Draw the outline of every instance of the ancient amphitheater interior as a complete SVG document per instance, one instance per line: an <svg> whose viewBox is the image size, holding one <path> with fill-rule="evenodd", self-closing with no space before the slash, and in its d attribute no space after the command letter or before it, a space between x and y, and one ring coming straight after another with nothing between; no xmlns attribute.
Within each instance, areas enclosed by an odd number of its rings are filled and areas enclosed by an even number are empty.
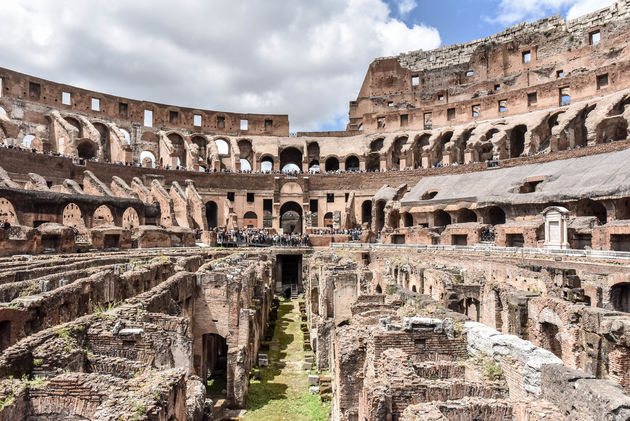
<svg viewBox="0 0 630 421"><path fill-rule="evenodd" d="M350 101L346 131L290 133L288 115L244 114L186 108L124 98L64 85L0 67L0 421L86 420L202 420L271 419L367 421L396 420L467 421L630 420L630 0L620 0L608 7L570 21L558 16L516 25L486 39L373 60L355 100ZM264 411L275 405L276 417Z"/></svg>

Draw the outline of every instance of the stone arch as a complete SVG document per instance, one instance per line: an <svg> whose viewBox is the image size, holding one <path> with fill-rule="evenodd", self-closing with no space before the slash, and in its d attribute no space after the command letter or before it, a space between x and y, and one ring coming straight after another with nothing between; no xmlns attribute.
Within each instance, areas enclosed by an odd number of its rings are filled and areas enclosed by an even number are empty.
<svg viewBox="0 0 630 421"><path fill-rule="evenodd" d="M91 159L97 156L98 147L95 143L88 139L83 139L77 146L77 154L79 158L86 159Z"/></svg>
<svg viewBox="0 0 630 421"><path fill-rule="evenodd" d="M402 226L405 227L412 227L413 225L413 216L408 212L403 212L401 216Z"/></svg>
<svg viewBox="0 0 630 421"><path fill-rule="evenodd" d="M7 198L0 197L0 222L7 222L12 225L19 225L17 214L13 205Z"/></svg>
<svg viewBox="0 0 630 421"><path fill-rule="evenodd" d="M595 216L601 224L605 224L607 220L607 211L604 205L600 202L590 199L586 198L578 201L576 205L576 216Z"/></svg>
<svg viewBox="0 0 630 421"><path fill-rule="evenodd" d="M217 151L220 156L227 156L231 153L230 152L229 142L222 138L218 138L214 140L215 146L216 144Z"/></svg>
<svg viewBox="0 0 630 421"><path fill-rule="evenodd" d="M237 143L239 150L239 158L242 160L247 160L251 164L253 161L254 155L253 148L251 140L247 139L240 139Z"/></svg>
<svg viewBox="0 0 630 421"><path fill-rule="evenodd" d="M252 211L247 211L243 216L243 226L247 228L257 228L258 226L258 222L257 215L256 213Z"/></svg>
<svg viewBox="0 0 630 421"><path fill-rule="evenodd" d="M333 226L333 213L331 212L326 212L324 216L324 226L330 228L334 227Z"/></svg>
<svg viewBox="0 0 630 421"><path fill-rule="evenodd" d="M280 154L280 167L283 171L287 165L292 164L300 168L302 163L302 152L298 149L294 147L287 147L282 150Z"/></svg>
<svg viewBox="0 0 630 421"><path fill-rule="evenodd" d="M128 130L127 130L123 128L118 128L118 130L122 133L125 143L129 145L131 144L131 136Z"/></svg>
<svg viewBox="0 0 630 421"><path fill-rule="evenodd" d="M497 206L493 206L487 209L487 223L493 225L498 225L506 223L506 216L504 210Z"/></svg>
<svg viewBox="0 0 630 421"><path fill-rule="evenodd" d="M354 155L351 155L346 158L345 163L345 170L347 171L351 171L355 172L360 170L360 162L358 157Z"/></svg>
<svg viewBox="0 0 630 421"><path fill-rule="evenodd" d="M198 156L199 160L207 161L208 155L208 141L206 137L202 135L193 135L191 138L191 143L197 146L198 152Z"/></svg>
<svg viewBox="0 0 630 421"><path fill-rule="evenodd" d="M469 209L465 208L458 210L456 215L457 221L457 223L477 222L477 216L475 212Z"/></svg>
<svg viewBox="0 0 630 421"><path fill-rule="evenodd" d="M272 156L271 155L267 155L261 158L261 165L260 167L262 172L273 172L274 168L274 160Z"/></svg>
<svg viewBox="0 0 630 421"><path fill-rule="evenodd" d="M619 283L612 286L610 290L609 302L610 302L614 310L622 312L630 312L630 283Z"/></svg>
<svg viewBox="0 0 630 421"><path fill-rule="evenodd" d="M77 204L73 203L69 203L64 209L62 215L62 221L63 225L79 229L85 229L85 224L81 210Z"/></svg>
<svg viewBox="0 0 630 421"><path fill-rule="evenodd" d="M325 164L325 171L328 172L335 171L339 170L339 161L337 158L333 156L326 159Z"/></svg>
<svg viewBox="0 0 630 421"><path fill-rule="evenodd" d="M147 150L143 151L142 151L140 155L140 159L142 167L149 168L155 168L156 160L155 155L150 151L145 151Z"/></svg>
<svg viewBox="0 0 630 421"><path fill-rule="evenodd" d="M518 125L511 130L509 136L509 150L508 157L513 158L520 157L524 153L525 143L525 135L527 131L527 125Z"/></svg>
<svg viewBox="0 0 630 421"><path fill-rule="evenodd" d="M401 169L400 164L402 156L402 147L406 144L408 140L408 136L402 136L395 139L392 146L391 155L391 168L396 169Z"/></svg>
<svg viewBox="0 0 630 421"><path fill-rule="evenodd" d="M112 160L112 154L111 147L109 139L109 134L110 132L108 127L102 123L96 122L92 124L97 131L98 131L99 135L98 143L100 152L102 150L102 158L108 161Z"/></svg>
<svg viewBox="0 0 630 421"><path fill-rule="evenodd" d="M436 210L433 215L434 225L435 226L441 227L446 226L451 224L451 216L446 211L442 210Z"/></svg>
<svg viewBox="0 0 630 421"><path fill-rule="evenodd" d="M297 233L302 233L302 217L303 211L301 206L297 203L293 201L288 201L283 204L280 209L280 224L284 234Z"/></svg>
<svg viewBox="0 0 630 421"><path fill-rule="evenodd" d="M36 138L37 137L31 134L26 134L28 135L25 135L21 142L21 145L28 149L31 149L34 142Z"/></svg>
<svg viewBox="0 0 630 421"><path fill-rule="evenodd" d="M429 146L431 134L429 133L424 133L416 136L414 143L412 147L413 159L413 168L422 168L422 154L425 147Z"/></svg>
<svg viewBox="0 0 630 421"><path fill-rule="evenodd" d="M443 132L440 136L437 147L437 153L435 163L435 165L443 163L442 162L447 143L451 141L454 134L454 130L450 130Z"/></svg>
<svg viewBox="0 0 630 421"><path fill-rule="evenodd" d="M383 293L382 288L380 285L381 284L377 284L376 288L375 289L376 294L381 294Z"/></svg>
<svg viewBox="0 0 630 421"><path fill-rule="evenodd" d="M136 210L131 207L129 207L123 212L122 223L123 228L130 230L136 228L140 225L138 214Z"/></svg>
<svg viewBox="0 0 630 421"><path fill-rule="evenodd" d="M378 138L370 142L370 152L380 152L384 145L384 138Z"/></svg>
<svg viewBox="0 0 630 421"><path fill-rule="evenodd" d="M208 201L205 205L206 218L208 229L212 229L218 227L218 207L216 202L212 201Z"/></svg>
<svg viewBox="0 0 630 421"><path fill-rule="evenodd" d="M110 209L107 205L102 205L96 209L93 215L92 227L110 226L114 224L114 220L113 215Z"/></svg>
<svg viewBox="0 0 630 421"><path fill-rule="evenodd" d="M63 117L66 122L77 130L77 137L79 137L79 138L83 136L82 132L83 132L81 123L76 119L72 117L66 116L67 117Z"/></svg>

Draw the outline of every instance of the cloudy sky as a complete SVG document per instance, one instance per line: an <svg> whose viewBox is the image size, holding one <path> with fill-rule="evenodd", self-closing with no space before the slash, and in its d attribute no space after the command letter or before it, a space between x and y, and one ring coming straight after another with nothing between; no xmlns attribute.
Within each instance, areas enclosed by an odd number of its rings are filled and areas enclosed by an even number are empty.
<svg viewBox="0 0 630 421"><path fill-rule="evenodd" d="M0 33L0 66L59 82L116 95L190 107L238 112L290 114L291 131L345 129L348 101L355 99L368 66L374 58L476 39L501 31L505 26L558 13L571 18L611 4L613 0L377 0L26 0L0 1L0 15L3 21Z"/></svg>

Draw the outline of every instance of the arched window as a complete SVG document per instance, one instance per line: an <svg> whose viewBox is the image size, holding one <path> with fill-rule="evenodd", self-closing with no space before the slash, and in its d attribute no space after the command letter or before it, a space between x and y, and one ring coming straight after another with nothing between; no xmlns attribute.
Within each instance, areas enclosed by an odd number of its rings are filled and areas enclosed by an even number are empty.
<svg viewBox="0 0 630 421"><path fill-rule="evenodd" d="M128 144L132 143L131 142L131 140L130 133L125 129L119 129L122 134L123 134L125 142Z"/></svg>
<svg viewBox="0 0 630 421"><path fill-rule="evenodd" d="M339 170L339 163L338 159L334 157L331 157L326 160L325 166L325 170L328 172L335 171Z"/></svg>
<svg viewBox="0 0 630 421"><path fill-rule="evenodd" d="M83 140L77 147L77 151L79 158L88 159L94 158L97 152L97 148L95 144L89 140Z"/></svg>
<svg viewBox="0 0 630 421"><path fill-rule="evenodd" d="M451 217L446 211L442 210L436 210L434 214L434 226L446 226L451 224Z"/></svg>
<svg viewBox="0 0 630 421"><path fill-rule="evenodd" d="M272 172L273 170L273 158L268 156L264 157L261 161L261 171L264 172Z"/></svg>
<svg viewBox="0 0 630 421"><path fill-rule="evenodd" d="M228 155L229 153L229 147L228 142L227 142L223 139L216 139L215 142L217 149L219 155Z"/></svg>
<svg viewBox="0 0 630 421"><path fill-rule="evenodd" d="M359 159L355 156L350 156L346 159L345 163L345 167L346 171L359 171L360 167Z"/></svg>
<svg viewBox="0 0 630 421"><path fill-rule="evenodd" d="M503 224L506 222L506 217L505 213L502 209L497 206L494 206L488 209L488 223L492 225L496 225Z"/></svg>
<svg viewBox="0 0 630 421"><path fill-rule="evenodd" d="M251 171L251 165L248 160L244 159L240 159L241 169L243 171Z"/></svg>
<svg viewBox="0 0 630 421"><path fill-rule="evenodd" d="M155 168L155 161L156 161L155 157L153 153L149 151L142 151L140 155L140 161L142 166L146 168Z"/></svg>
<svg viewBox="0 0 630 421"><path fill-rule="evenodd" d="M23 138L22 143L23 146L30 149L31 148L31 144L35 137L35 136L30 134L28 135L27 135Z"/></svg>

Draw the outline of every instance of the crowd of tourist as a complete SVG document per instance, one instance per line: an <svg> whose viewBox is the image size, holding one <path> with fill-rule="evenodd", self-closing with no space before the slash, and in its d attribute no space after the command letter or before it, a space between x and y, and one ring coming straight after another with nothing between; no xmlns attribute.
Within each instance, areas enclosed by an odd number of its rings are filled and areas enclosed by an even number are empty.
<svg viewBox="0 0 630 421"><path fill-rule="evenodd" d="M303 235L298 233L284 234L271 233L265 229L248 228L246 229L234 229L228 230L214 228L217 235L217 245L224 246L244 244L246 245L291 246L295 247L300 246L306 246L310 245L308 233Z"/></svg>

